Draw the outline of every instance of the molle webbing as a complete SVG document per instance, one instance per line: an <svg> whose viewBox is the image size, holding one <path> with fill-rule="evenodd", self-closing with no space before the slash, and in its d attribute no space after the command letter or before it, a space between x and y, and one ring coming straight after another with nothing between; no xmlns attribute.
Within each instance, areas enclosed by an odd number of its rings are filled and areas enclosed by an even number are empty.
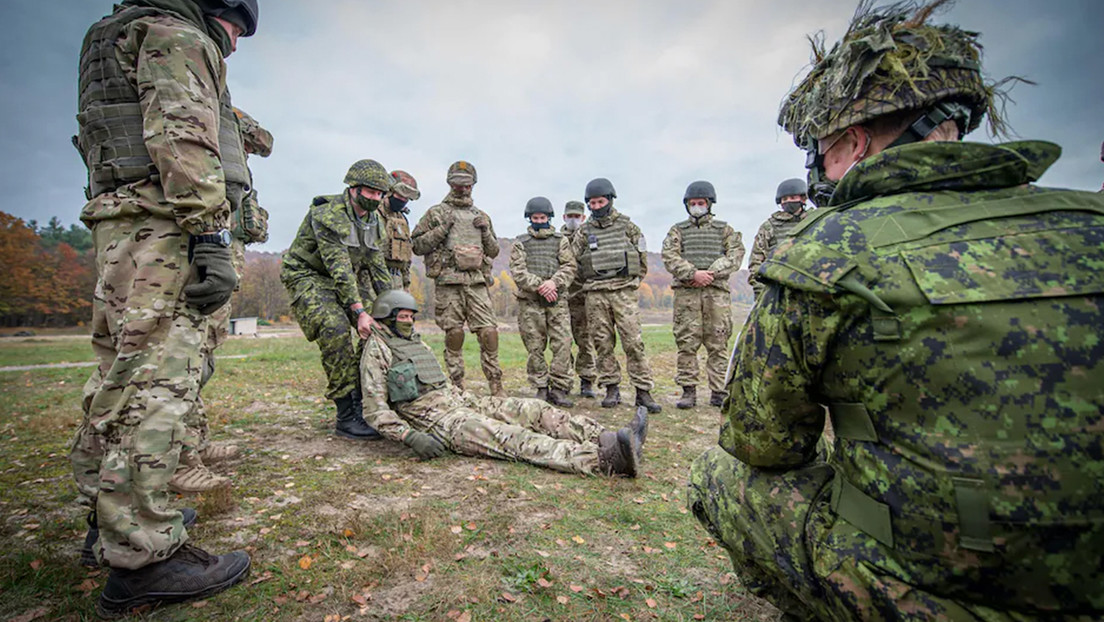
<svg viewBox="0 0 1104 622"><path fill-rule="evenodd" d="M444 388L448 381L438 361L432 351L424 344L417 335L408 340L389 334L384 333L384 338L392 353L392 367L407 362L414 363L417 375L419 397L430 391Z"/></svg>
<svg viewBox="0 0 1104 622"><path fill-rule="evenodd" d="M724 254L723 235L726 225L723 221L713 220L703 226L697 226L689 219L678 224L681 234L681 245L682 257L700 270L707 270L713 262Z"/></svg>
<svg viewBox="0 0 1104 622"><path fill-rule="evenodd" d="M526 267L529 272L543 279L550 279L560 267L559 250L562 236L557 233L543 238L538 238L527 234L522 236L522 243L526 253Z"/></svg>
<svg viewBox="0 0 1104 622"><path fill-rule="evenodd" d="M598 280L628 276L638 276L640 272L640 260L638 248L629 241L627 222L625 218L619 218L608 227L600 227L589 221L585 223L580 233L586 241L581 261L584 278Z"/></svg>
<svg viewBox="0 0 1104 622"><path fill-rule="evenodd" d="M242 140L239 120L234 113L229 90L223 93L220 103L220 119L218 139L221 160L226 185L235 184L241 186L243 190L243 195L248 193L251 181L246 161L246 156ZM232 209L236 209L240 206L240 202L231 204Z"/></svg>

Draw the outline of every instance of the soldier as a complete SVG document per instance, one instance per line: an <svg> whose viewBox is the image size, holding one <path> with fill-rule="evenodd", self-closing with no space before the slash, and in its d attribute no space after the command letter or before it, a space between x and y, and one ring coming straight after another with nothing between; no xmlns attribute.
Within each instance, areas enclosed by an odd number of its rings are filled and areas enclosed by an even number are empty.
<svg viewBox="0 0 1104 622"><path fill-rule="evenodd" d="M452 383L462 390L464 375L463 347L465 322L478 339L481 352L481 365L492 395L502 398L506 395L502 385L502 373L498 360L498 338L497 323L491 304L488 288L493 282L490 273L491 262L499 253L498 244L489 215L474 206L471 196L472 187L477 181L476 168L466 161L457 161L449 167L446 178L451 190L441 203L430 208L420 220L411 236L414 255L425 256L426 275L435 281L435 322L445 333L445 360Z"/></svg>
<svg viewBox="0 0 1104 622"><path fill-rule="evenodd" d="M398 289L382 294L373 304L372 315L386 328L374 331L364 350L361 366L366 418L388 439L408 445L424 460L441 456L446 450L465 455L526 462L554 470L589 475L610 475L637 476L647 429L647 413L641 408L628 426L612 432L589 417L574 415L536 399L487 397L479 398L450 386L435 355L413 330L418 306L411 295Z"/></svg>
<svg viewBox="0 0 1104 622"><path fill-rule="evenodd" d="M597 368L594 348L589 333L586 320L585 295L582 290L582 284L577 275L567 290L568 305L573 340L578 348L578 354L573 357L575 371L580 380L580 397L595 398L593 386L597 376ZM579 201L568 201L565 206L564 224L560 231L569 239L586 220L585 205Z"/></svg>
<svg viewBox="0 0 1104 622"><path fill-rule="evenodd" d="M377 212L380 203L392 187L392 178L381 164L370 158L353 163L344 179L348 187L342 194L315 197L294 240L285 255L281 271L281 280L287 289L293 312L307 339L318 344L323 367L328 380L326 395L336 406L335 433L356 440L377 440L381 436L362 419L358 367L359 353L375 324L365 307L380 293L391 289L391 276L379 247L387 240ZM355 343L350 328L354 328L360 338Z"/></svg>
<svg viewBox="0 0 1104 622"><path fill-rule="evenodd" d="M257 193L252 184L252 173L245 164L248 155L267 157L271 154L274 136L238 107L231 107L232 116L225 111L230 99L227 91L220 120L220 144L230 210L232 262L240 284L245 265L245 245L252 243L264 243L268 237L267 225L268 213L257 202ZM239 455L238 446L231 444L213 444L209 442L209 425L202 391L215 372L215 352L228 338L232 304L227 303L209 316L206 340L202 349L204 365L200 380L200 394L185 420L186 432L177 469L169 483L170 490L179 493L198 493L229 485L229 478L212 473L206 465L233 459Z"/></svg>
<svg viewBox="0 0 1104 622"><path fill-rule="evenodd" d="M149 0L127 0L88 30L80 54L78 136L73 139L89 171L88 199L80 218L93 231L98 277L93 307L92 346L100 363L84 386L83 417L69 454L81 501L92 508L84 551L111 569L96 607L100 617L120 617L131 611L217 593L239 582L249 570L250 557L242 550L215 557L189 543L186 527L196 519L194 510L178 511L168 506L168 483L179 461L185 417L197 399L207 316L228 302L237 280L232 263L225 166L229 165L219 109L224 111L225 57L233 51L238 37L254 35L258 17L256 0L163 3Z"/></svg>
<svg viewBox="0 0 1104 622"><path fill-rule="evenodd" d="M710 406L721 406L724 396L723 390L729 338L732 328L729 278L742 264L744 253L741 235L725 222L714 218L711 210L716 201L715 189L709 181L695 181L686 188L683 201L690 218L675 225L669 230L662 247L664 265L674 278L673 330L678 350L676 381L684 390L675 406L681 410L696 406L696 387L699 375L697 354L704 344L707 354L706 370L711 391Z"/></svg>
<svg viewBox="0 0 1104 622"><path fill-rule="evenodd" d="M603 408L611 408L621 403L619 387L621 376L614 350L618 333L626 356L629 377L636 389L635 405L644 406L652 413L662 412L661 406L655 402L650 393L653 384L650 368L646 358L638 314L639 304L637 290L647 271L646 244L642 232L630 219L613 208L615 189L608 179L598 178L587 183L585 197L593 218L583 223L572 239L572 249L578 263L578 272L586 299L587 323L600 365L599 385L606 387L606 394L601 403Z"/></svg>
<svg viewBox="0 0 1104 622"><path fill-rule="evenodd" d="M1098 338L1104 315L1104 198L1099 193L1043 188L1032 185L1060 155L1059 146L1035 140L996 144L959 142L989 114L991 131L1001 130L999 86L982 79L978 33L926 22L935 4L895 3L881 9L862 3L843 39L828 52L815 42L813 69L783 101L779 123L809 150L810 190L819 207L767 259L759 273L766 287L748 319L736 358L720 444L694 462L689 507L730 555L746 587L778 605L790 619L949 620L1104 619L1104 568L1100 563L1104 529L1104 391L1104 358ZM827 410L836 438L826 463L816 456Z"/></svg>
<svg viewBox="0 0 1104 622"><path fill-rule="evenodd" d="M416 180L407 172L400 170L390 172L394 182L393 189L387 200L387 211L380 211L383 214L388 241L385 246L385 259L392 276L392 288L408 290L411 282L410 271L412 256L411 235L407 215L410 211L407 206L408 202L420 199L420 194Z"/></svg>
<svg viewBox="0 0 1104 622"><path fill-rule="evenodd" d="M757 299L761 296L764 287L757 277L758 270L771 250L783 239L789 236L791 231L806 217L807 185L804 180L795 178L785 180L778 185L776 192L776 202L782 209L774 212L760 227L755 237L749 258L748 279Z"/></svg>
<svg viewBox="0 0 1104 622"><path fill-rule="evenodd" d="M567 287L574 280L576 265L567 237L553 229L551 222L554 212L551 202L545 197L534 197L527 202L524 213L530 224L527 233L520 236L512 247L509 270L518 288L517 295L519 303L518 325L522 340L528 352L527 371L529 383L537 389L536 397L557 406L570 407L574 405L565 395L571 391L571 345L570 320L565 299ZM545 357L545 351L550 345L552 352L551 372Z"/></svg>

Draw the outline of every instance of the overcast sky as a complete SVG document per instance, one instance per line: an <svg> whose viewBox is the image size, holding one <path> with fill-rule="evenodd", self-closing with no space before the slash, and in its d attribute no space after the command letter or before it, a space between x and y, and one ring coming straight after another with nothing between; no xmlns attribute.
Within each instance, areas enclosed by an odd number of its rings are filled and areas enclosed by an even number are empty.
<svg viewBox="0 0 1104 622"><path fill-rule="evenodd" d="M715 212L744 234L745 245L774 207L774 189L784 177L804 177L804 155L776 125L778 102L808 68L809 48L804 35L823 29L832 43L843 34L855 1L719 0L710 2L493 0L473 1L261 0L260 31L227 60L234 103L249 112L275 135L275 150L269 159L249 158L262 204L271 212L270 241L258 250L280 251L289 245L313 195L340 193L345 170L358 158L376 158L389 169L402 168L416 176L424 197L411 205L414 221L446 194L445 170L455 159L468 159L478 169L475 204L491 214L500 237L523 232L522 207L534 195L550 197L560 218L566 200L581 199L586 181L599 176L611 178L618 192L617 206L643 227L651 250L657 250L670 225L685 217L681 201L687 183L701 178L714 182L719 196ZM1017 73L1039 84L1015 87L1007 118L1021 137L1054 141L1063 147L1063 157L1041 180L1046 185L1097 190L1104 176L1099 150L1104 136L1104 3L1097 0L965 0L936 19L982 32L986 72L991 79ZM102 0L0 0L5 18L0 26L0 209L26 219L76 221L84 201L85 169L69 139L75 131L77 64L82 36L89 25L112 8ZM982 129L970 139L989 141Z"/></svg>

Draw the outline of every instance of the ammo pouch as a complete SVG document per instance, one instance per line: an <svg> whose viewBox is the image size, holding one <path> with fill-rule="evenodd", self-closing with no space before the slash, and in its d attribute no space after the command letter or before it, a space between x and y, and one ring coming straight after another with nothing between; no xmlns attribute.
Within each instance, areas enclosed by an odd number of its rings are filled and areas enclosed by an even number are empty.
<svg viewBox="0 0 1104 622"><path fill-rule="evenodd" d="M457 245L452 248L455 258L457 268L462 271L468 271L481 270L483 266L484 253L481 245Z"/></svg>
<svg viewBox="0 0 1104 622"><path fill-rule="evenodd" d="M265 243L268 238L268 221L269 215L267 211L259 205L256 199L256 191L254 190L245 196L242 204L240 217L245 243Z"/></svg>
<svg viewBox="0 0 1104 622"><path fill-rule="evenodd" d="M392 366L387 372L386 383L389 400L394 403L398 403L411 401L419 397L419 393L416 364L412 361L405 361Z"/></svg>

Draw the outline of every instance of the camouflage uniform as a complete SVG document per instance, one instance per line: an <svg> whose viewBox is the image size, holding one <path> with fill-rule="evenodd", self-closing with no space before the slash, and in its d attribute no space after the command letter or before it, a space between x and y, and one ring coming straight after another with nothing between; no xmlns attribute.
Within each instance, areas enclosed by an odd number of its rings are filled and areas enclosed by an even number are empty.
<svg viewBox="0 0 1104 622"><path fill-rule="evenodd" d="M650 391L653 386L651 370L646 357L638 313L639 307L638 288L647 271L647 257L642 248L643 235L640 229L625 215L612 208L605 218L589 218L572 237L572 250L578 263L578 272L586 299L587 323L598 360L599 371L598 382L599 386L620 385L622 371L614 353L618 334L627 360L627 369L631 383L639 390ZM596 268L595 255L590 249L589 236L605 236L603 230L613 231L624 237L625 251L619 265L607 270L601 257Z"/></svg>
<svg viewBox="0 0 1104 622"><path fill-rule="evenodd" d="M493 393L501 391L502 372L498 360L498 340L497 323L491 304L488 288L493 281L490 272L491 261L499 254L498 243L489 216L474 206L470 196L458 196L455 191L451 191L442 202L430 208L420 220L411 236L414 255L425 256L426 275L435 281L435 322L446 334L445 359L451 381L462 388L465 373L462 348L465 324L478 337L481 353L481 367ZM486 219L487 225L483 231L471 224L475 218Z"/></svg>
<svg viewBox="0 0 1104 622"><path fill-rule="evenodd" d="M575 374L583 381L593 385L597 378L597 367L595 351L588 328L586 310L586 296L583 292L582 284L577 275L566 292L572 337L577 349L577 353L573 355ZM563 226L560 231L570 240L574 232Z"/></svg>
<svg viewBox="0 0 1104 622"><path fill-rule="evenodd" d="M127 6L91 27L81 53L79 136L77 144L89 169L89 200L80 217L93 232L98 278L93 300L92 343L99 364L84 387L84 417L74 439L70 456L81 501L96 509L100 536L94 548L100 561L114 568L139 568L170 557L187 539L180 512L168 506L167 484L176 467L184 434L183 418L196 401L207 318L184 302L183 287L196 279L189 266L189 236L226 228L229 210L219 151L219 101L225 85L225 63L202 18L193 20L157 9ZM103 136L128 136L107 144Z"/></svg>
<svg viewBox="0 0 1104 622"><path fill-rule="evenodd" d="M561 295L551 305L535 290L549 278L556 284L557 292L565 294L576 273L576 263L567 237L551 229L535 230L531 228L514 243L511 253L509 270L518 288L519 311L518 322L520 334L528 352L527 371L529 383L536 388L554 388L569 393L572 385L571 366L571 336L567 303ZM532 248L540 257L530 257L529 246L543 243L550 246L545 249ZM552 351L551 369L545 358L545 349L550 346Z"/></svg>
<svg viewBox="0 0 1104 622"><path fill-rule="evenodd" d="M728 279L742 264L745 249L740 234L729 225L708 214L695 220L689 219L672 227L663 242L662 257L665 266L675 279L672 285L674 293L673 328L678 351L676 381L681 387L697 385L699 374L697 352L704 344L707 354L706 366L710 390L723 391L725 369L727 364L728 344L732 329L731 297ZM699 288L689 285L696 270L707 270L714 273L714 279L709 286ZM686 236L700 234L705 238L696 247L702 252L696 252L687 245Z"/></svg>
<svg viewBox="0 0 1104 622"><path fill-rule="evenodd" d="M408 290L411 282L410 270L413 255L409 222L407 216L410 209L404 206L401 210L395 211L381 206L380 211L383 216L388 240L384 250L386 263L392 275L392 288ZM396 181L393 194L406 202L417 200L421 196L413 177L404 171L397 170L390 173Z"/></svg>
<svg viewBox="0 0 1104 622"><path fill-rule="evenodd" d="M765 287L757 278L758 269L762 265L770 251L774 249L781 240L789 236L795 227L809 214L809 210L803 210L796 214L792 214L783 210L778 210L771 214L768 220L764 221L758 230L749 254L748 283L752 286L756 299L760 298Z"/></svg>
<svg viewBox="0 0 1104 622"><path fill-rule="evenodd" d="M478 397L450 386L435 357L416 333L410 341L379 330L365 345L361 366L365 420L391 441L402 442L409 432L415 431L433 434L452 451L463 455L521 461L559 471L590 475L599 474L598 436L606 429L591 418L572 414L554 407L541 400L526 398ZM419 390L412 399L397 402L389 397L389 383L393 383L392 364L396 347L406 348L421 359L416 363Z"/></svg>
<svg viewBox="0 0 1104 622"><path fill-rule="evenodd" d="M363 343L354 338L355 318L351 315L350 306L358 302L369 308L376 295L391 288L391 277L378 246L386 241L383 228L375 211L363 218L356 216L349 189L342 194L316 197L284 258L280 279L288 290L292 310L307 339L318 344L328 381L326 398L335 399L347 395L357 388L359 351Z"/></svg>

